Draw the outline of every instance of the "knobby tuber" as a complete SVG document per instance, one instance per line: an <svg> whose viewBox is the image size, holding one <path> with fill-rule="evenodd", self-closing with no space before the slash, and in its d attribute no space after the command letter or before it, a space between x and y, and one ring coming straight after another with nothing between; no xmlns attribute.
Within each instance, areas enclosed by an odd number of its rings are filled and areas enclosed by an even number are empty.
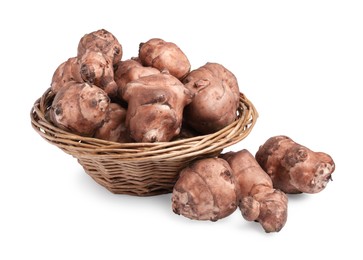
<svg viewBox="0 0 363 260"><path fill-rule="evenodd" d="M109 107L107 111L105 119L102 125L96 131L94 137L105 140L124 143L126 142L130 142L126 129L125 123L126 115L126 109L116 103L110 103Z"/></svg>
<svg viewBox="0 0 363 260"><path fill-rule="evenodd" d="M74 57L70 58L65 62L58 66L52 77L51 88L54 93L58 92L66 83L70 81L83 82L87 82L91 84L91 85L95 85L101 88L111 97L115 97L117 94L117 85L114 79L114 72L113 68L112 63L109 58L100 51L86 50L81 57Z"/></svg>
<svg viewBox="0 0 363 260"><path fill-rule="evenodd" d="M80 73L83 80L99 87L103 89L111 98L116 97L118 88L116 83L114 79L114 72L112 62L106 55L99 51L86 50L84 54L79 58L80 69Z"/></svg>
<svg viewBox="0 0 363 260"><path fill-rule="evenodd" d="M80 68L79 61L77 57L73 57L71 58L70 58L66 61L60 64L55 71L52 78L51 84L51 88L54 93L57 93L64 85L70 81L83 82L82 76L81 76L80 72Z"/></svg>
<svg viewBox="0 0 363 260"><path fill-rule="evenodd" d="M178 179L173 189L172 198L172 210L177 214L182 215L188 218L196 220L207 220L216 221L225 217L233 213L237 207L238 199L231 168L225 160L218 158L207 158L196 161L182 170Z"/></svg>
<svg viewBox="0 0 363 260"><path fill-rule="evenodd" d="M202 134L207 134L215 132L232 123L237 118L237 110L239 106L239 89L236 77L228 70L223 66L217 63L208 63L203 66L195 70L191 71L183 81L185 87L189 89L194 96L193 101L185 108L184 115L185 122Z"/></svg>
<svg viewBox="0 0 363 260"><path fill-rule="evenodd" d="M105 120L110 101L106 93L101 89L96 86L85 83L80 83L69 81L66 86L60 89L55 96L52 103L49 114L51 120L53 124L64 130L84 136L93 136L97 128L101 126Z"/></svg>
<svg viewBox="0 0 363 260"><path fill-rule="evenodd" d="M189 60L180 48L176 44L171 42L167 42L162 39L157 38L153 38L144 43L140 43L139 52L139 58L141 62L144 66L151 66L161 71L168 70L170 74L181 80L189 73L191 66Z"/></svg>
<svg viewBox="0 0 363 260"><path fill-rule="evenodd" d="M309 149L308 148L297 143L290 138L282 135L269 138L259 149L256 154L256 159L261 166L271 177L274 187L288 193L317 193L324 189L332 178L331 176L335 169L335 164L333 160L328 154L320 152L314 152Z"/></svg>
<svg viewBox="0 0 363 260"><path fill-rule="evenodd" d="M101 52L107 56L111 60L112 64L115 64L121 60L123 53L122 46L117 39L113 34L104 29L102 29L86 34L80 39L78 46L77 55L79 59L84 55L87 50L93 50L91 51Z"/></svg>
<svg viewBox="0 0 363 260"><path fill-rule="evenodd" d="M126 86L122 94L123 99L128 102L128 106L126 120L126 125L132 139L138 142L160 142L169 141L175 136L179 134L181 126L184 106L191 102L191 96L188 91L178 79L166 72L146 76L130 82Z"/></svg>
<svg viewBox="0 0 363 260"><path fill-rule="evenodd" d="M225 159L229 164L232 170L239 193L239 207L244 218L249 221L256 221L260 223L266 232L277 232L281 230L287 221L287 207L288 199L285 193L279 190L273 188L272 182L269 176L263 170L249 151L244 149L238 152L231 152L221 155L221 158Z"/></svg>
<svg viewBox="0 0 363 260"><path fill-rule="evenodd" d="M140 62L135 59L130 59L123 61L119 61L115 66L114 74L114 78L118 88L118 97L123 98L121 97L122 93L122 89L125 88L126 84L134 80L136 80L142 77L160 73L161 72L157 69L152 67L147 67L143 66Z"/></svg>

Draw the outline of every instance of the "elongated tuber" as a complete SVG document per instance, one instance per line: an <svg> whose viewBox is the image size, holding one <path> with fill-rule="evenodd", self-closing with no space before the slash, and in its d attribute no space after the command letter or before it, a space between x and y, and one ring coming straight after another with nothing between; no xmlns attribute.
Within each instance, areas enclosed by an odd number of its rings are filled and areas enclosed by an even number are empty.
<svg viewBox="0 0 363 260"><path fill-rule="evenodd" d="M238 199L231 168L225 160L218 158L208 158L204 159L200 159L182 170L178 179L173 189L172 198L172 208L175 213L191 219L200 220L207 220L216 221L231 214L236 210Z"/></svg>
<svg viewBox="0 0 363 260"><path fill-rule="evenodd" d="M208 63L203 66L189 73L187 77L183 81L185 87L189 89L194 96L193 101L185 109L184 114L185 122L193 128L203 134L207 134L215 132L232 123L237 118L237 111L239 104L239 89L236 77L228 70L223 66L217 63Z"/></svg>
<svg viewBox="0 0 363 260"><path fill-rule="evenodd" d="M138 142L160 142L169 141L175 136L179 134L181 126L184 106L191 102L191 96L188 91L178 79L166 72L142 77L127 84L124 89L122 97L128 102L128 107L126 119L126 126L130 133L131 138Z"/></svg>
<svg viewBox="0 0 363 260"><path fill-rule="evenodd" d="M93 136L97 128L101 126L106 117L106 113L108 109L110 101L106 93L101 89L96 86L85 83L80 83L69 81L66 86L60 89L55 96L52 103L49 114L50 118L54 125L58 126L60 128L70 132L84 136Z"/></svg>
<svg viewBox="0 0 363 260"><path fill-rule="evenodd" d="M274 189L271 179L263 170L249 151L244 149L238 152L231 152L221 155L221 158L225 159L229 164L232 170L239 193L240 199L239 207L244 218L249 221L256 221L260 223L266 232L277 232L281 230L287 221L287 207L288 199L285 193L279 190Z"/></svg>
<svg viewBox="0 0 363 260"><path fill-rule="evenodd" d="M275 187L287 193L316 193L322 191L327 185L335 169L335 164L333 160L328 154L320 152L314 152L309 149L308 148L297 143L290 138L282 135L269 138L259 149L256 154L256 159L261 166L270 176Z"/></svg>
<svg viewBox="0 0 363 260"><path fill-rule="evenodd" d="M168 70L170 74L181 80L189 73L191 66L189 60L179 47L175 43L167 42L162 39L157 38L153 38L144 43L140 43L139 52L139 58L144 66L151 66L161 71Z"/></svg>
<svg viewBox="0 0 363 260"><path fill-rule="evenodd" d="M123 53L121 45L115 36L111 33L104 29L102 29L86 34L80 39L78 46L78 53L77 55L79 59L84 55L87 50L93 50L91 51L101 52L107 56L111 60L112 64L115 64L121 60Z"/></svg>

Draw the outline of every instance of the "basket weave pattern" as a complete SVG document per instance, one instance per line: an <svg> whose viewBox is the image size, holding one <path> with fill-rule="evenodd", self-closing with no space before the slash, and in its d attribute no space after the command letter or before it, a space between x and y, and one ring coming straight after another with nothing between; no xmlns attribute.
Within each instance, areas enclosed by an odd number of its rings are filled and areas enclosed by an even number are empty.
<svg viewBox="0 0 363 260"><path fill-rule="evenodd" d="M46 113L53 101L54 94L50 88L34 103L30 113L32 126L36 132L49 142L76 158L83 167L86 173L90 175L95 181L112 192L118 194L127 194L141 196L149 196L171 192L178 177L179 171L192 161L196 159L217 156L223 149L244 139L250 132L256 122L258 114L252 103L241 93L237 120L228 126L215 133L170 142L148 143L117 143L89 137L84 137L67 132L56 127L46 119Z"/></svg>

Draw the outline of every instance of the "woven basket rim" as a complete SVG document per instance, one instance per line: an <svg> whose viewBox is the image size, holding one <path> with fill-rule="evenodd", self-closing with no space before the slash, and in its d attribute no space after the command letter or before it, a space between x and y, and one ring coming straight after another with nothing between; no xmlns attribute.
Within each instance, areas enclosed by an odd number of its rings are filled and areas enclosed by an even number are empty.
<svg viewBox="0 0 363 260"><path fill-rule="evenodd" d="M50 87L35 101L30 113L32 128L42 137L52 144L57 146L66 152L80 159L83 154L88 157L92 154L98 158L110 158L134 161L141 160L177 160L193 156L197 157L206 153L212 153L223 149L237 143L247 137L254 126L258 117L258 112L250 100L242 93L240 93L238 116L234 122L215 133L166 142L144 143L137 142L133 143L121 143L103 140L91 137L85 137L65 131L56 127L45 118L46 111L50 108L54 95Z"/></svg>

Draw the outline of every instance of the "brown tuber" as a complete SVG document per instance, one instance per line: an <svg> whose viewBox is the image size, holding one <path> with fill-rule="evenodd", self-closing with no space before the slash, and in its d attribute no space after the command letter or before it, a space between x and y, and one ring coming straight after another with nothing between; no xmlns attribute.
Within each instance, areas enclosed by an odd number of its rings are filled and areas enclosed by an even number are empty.
<svg viewBox="0 0 363 260"><path fill-rule="evenodd" d="M114 72L113 68L112 63L108 57L104 54L102 52L90 50L86 50L84 54L80 57L73 57L68 59L67 61L60 64L54 73L52 78L51 87L54 93L58 92L66 83L70 81L80 82L87 82L91 84L91 85L95 85L101 88L111 97L115 97L117 93L118 86L114 80Z"/></svg>
<svg viewBox="0 0 363 260"><path fill-rule="evenodd" d="M109 57L108 57L103 53L99 51L90 50L86 50L84 54L79 58L80 72L81 76L84 81L97 86L103 89L111 98L116 97L118 88L116 83L114 79L114 72L112 62Z"/></svg>
<svg viewBox="0 0 363 260"><path fill-rule="evenodd" d="M276 232L280 231L287 221L287 207L288 199L285 193L282 192L273 188L272 182L266 172L264 172L250 152L244 149L238 152L229 152L220 156L228 162L232 170L239 193L240 199L239 207L244 218L249 221L256 221L260 223L266 232Z"/></svg>
<svg viewBox="0 0 363 260"><path fill-rule="evenodd" d="M121 99L120 95L122 95L122 89L125 88L126 84L134 80L136 80L142 77L160 73L161 72L157 69L152 67L145 67L139 62L135 59L130 59L123 61L119 61L115 66L114 74L114 78L118 88L118 95Z"/></svg>
<svg viewBox="0 0 363 260"><path fill-rule="evenodd" d="M153 38L144 43L140 43L139 52L139 58L141 62L144 66L150 66L156 68L161 71L168 70L170 74L181 80L189 73L191 66L189 60L179 47L174 43L165 41L161 39L157 38Z"/></svg>
<svg viewBox="0 0 363 260"><path fill-rule="evenodd" d="M50 118L54 125L64 130L84 136L92 136L95 132L103 123L106 117L106 113L108 109L110 101L106 93L101 89L96 86L85 83L79 83L70 81L62 88L58 91L53 100L49 113Z"/></svg>
<svg viewBox="0 0 363 260"><path fill-rule="evenodd" d="M271 177L274 187L288 193L317 193L324 189L332 178L330 178L335 169L335 165L333 160L328 154L320 152L314 152L306 147L295 142L290 138L286 136L276 136L268 139L259 149L256 154L256 159L261 166Z"/></svg>
<svg viewBox="0 0 363 260"><path fill-rule="evenodd" d="M166 72L142 77L127 84L122 94L123 99L128 103L128 107L126 119L126 127L128 128L131 138L137 142L162 142L169 141L174 137L179 134L182 121L183 110L186 105L191 102L191 96L188 91L178 79Z"/></svg>
<svg viewBox="0 0 363 260"><path fill-rule="evenodd" d="M196 161L182 170L173 190L172 197L172 208L175 213L196 220L207 220L216 221L225 217L233 213L237 207L237 200L238 200L231 168L225 160L218 158L207 158Z"/></svg>
<svg viewBox="0 0 363 260"><path fill-rule="evenodd" d="M79 59L85 54L87 50L93 50L91 51L101 52L107 56L111 61L112 64L115 64L121 60L123 53L121 45L113 34L104 29L102 29L86 34L80 39L78 46L77 55Z"/></svg>
<svg viewBox="0 0 363 260"><path fill-rule="evenodd" d="M126 114L126 109L116 103L110 103L103 125L96 130L94 137L105 140L123 143L130 142L127 132L125 124Z"/></svg>
<svg viewBox="0 0 363 260"><path fill-rule="evenodd" d="M79 61L77 57L73 57L71 58L70 58L66 61L60 64L55 71L52 78L51 84L51 88L54 94L55 93L56 93L67 83L71 81L79 82L83 82L82 76L81 76L80 72L80 68Z"/></svg>
<svg viewBox="0 0 363 260"><path fill-rule="evenodd" d="M236 77L228 70L223 66L217 63L208 63L203 66L195 70L191 71L183 81L185 85L194 96L193 101L185 109L184 116L185 122L197 131L203 134L207 134L215 132L232 123L237 118L237 110L239 106L239 89Z"/></svg>

